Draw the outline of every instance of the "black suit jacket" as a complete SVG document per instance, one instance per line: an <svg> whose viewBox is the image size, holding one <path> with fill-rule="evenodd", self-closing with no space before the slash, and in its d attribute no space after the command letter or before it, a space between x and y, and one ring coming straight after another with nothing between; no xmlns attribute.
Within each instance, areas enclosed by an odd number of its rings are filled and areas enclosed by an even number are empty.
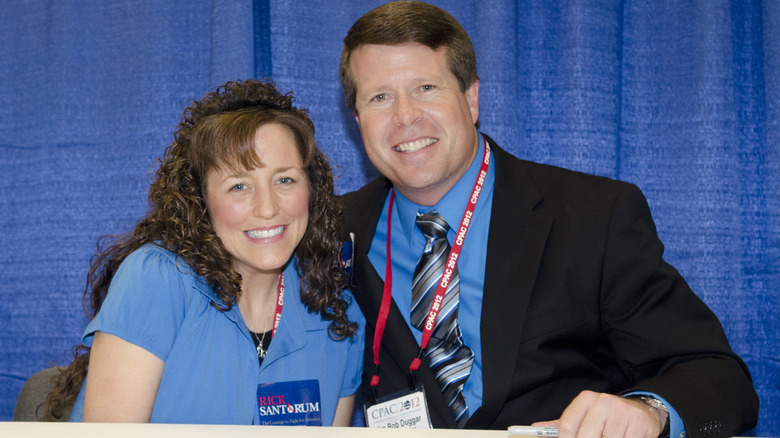
<svg viewBox="0 0 780 438"><path fill-rule="evenodd" d="M682 416L689 436L733 435L752 428L757 420L758 400L745 364L732 352L717 317L694 294L677 271L662 259L663 248L644 197L635 185L516 159L489 139L495 158L496 179L492 206L480 328L483 364L483 404L469 419L466 428L500 428L558 418L570 401L583 389L616 394L637 390L653 391L666 399ZM371 398L368 380L373 375L372 342L384 284L366 256L391 183L381 177L358 191L345 195L345 235L355 233L353 292L367 319L364 382L364 396ZM418 344L394 303L382 338L379 397L406 388L408 367L418 350ZM416 378L425 386L433 427L456 427L430 369L423 363Z"/></svg>

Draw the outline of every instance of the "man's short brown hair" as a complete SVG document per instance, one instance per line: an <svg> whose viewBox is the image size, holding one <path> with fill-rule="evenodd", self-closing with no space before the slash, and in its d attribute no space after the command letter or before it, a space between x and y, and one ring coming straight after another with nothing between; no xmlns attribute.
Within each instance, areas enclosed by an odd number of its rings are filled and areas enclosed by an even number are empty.
<svg viewBox="0 0 780 438"><path fill-rule="evenodd" d="M345 38L340 63L340 77L347 105L353 113L357 113L356 108L356 84L349 65L351 53L363 44L396 45L415 43L421 44L435 50L445 47L450 70L456 78L461 91L465 92L478 78L476 66L476 55L469 36L457 20L446 11L434 5L419 1L393 1L369 11L355 22Z"/></svg>

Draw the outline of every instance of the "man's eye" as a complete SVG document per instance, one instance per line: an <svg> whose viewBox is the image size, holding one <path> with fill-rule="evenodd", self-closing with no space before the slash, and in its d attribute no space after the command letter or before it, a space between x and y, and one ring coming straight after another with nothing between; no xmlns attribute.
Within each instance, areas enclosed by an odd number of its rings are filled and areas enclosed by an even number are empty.
<svg viewBox="0 0 780 438"><path fill-rule="evenodd" d="M387 96L386 94L378 94L372 99L375 101L382 101L386 100Z"/></svg>
<svg viewBox="0 0 780 438"><path fill-rule="evenodd" d="M422 91L430 91L434 89L435 87L433 85L425 84L427 85L423 85L421 88Z"/></svg>

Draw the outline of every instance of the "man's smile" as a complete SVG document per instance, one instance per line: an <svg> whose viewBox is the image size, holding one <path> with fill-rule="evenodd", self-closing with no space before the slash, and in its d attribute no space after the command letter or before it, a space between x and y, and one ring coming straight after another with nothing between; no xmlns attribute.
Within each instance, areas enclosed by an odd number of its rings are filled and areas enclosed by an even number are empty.
<svg viewBox="0 0 780 438"><path fill-rule="evenodd" d="M439 140L435 138L427 138L400 144L393 148L395 151L407 153L413 152L417 151L434 143Z"/></svg>

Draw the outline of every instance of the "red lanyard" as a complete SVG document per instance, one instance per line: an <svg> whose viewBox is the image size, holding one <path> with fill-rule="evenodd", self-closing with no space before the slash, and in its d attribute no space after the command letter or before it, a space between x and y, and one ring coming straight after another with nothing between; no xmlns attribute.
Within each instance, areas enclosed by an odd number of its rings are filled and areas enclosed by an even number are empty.
<svg viewBox="0 0 780 438"><path fill-rule="evenodd" d="M480 171L471 193L453 244L448 257L444 272L440 280L423 328L419 353L409 366L410 371L414 372L418 369L421 362L420 358L430 340L440 308L441 303L445 295L463 245L467 231L470 226L474 211L485 181L490 161L490 147L485 139L485 147L484 158L481 164ZM376 387L379 382L378 370L381 341L389 313L392 300L391 234L392 213L395 195L394 189L392 188L388 205L387 225L385 278L382 301L377 320L373 345L373 357L376 371L370 383L372 387Z"/></svg>
<svg viewBox="0 0 780 438"><path fill-rule="evenodd" d="M284 294L285 290L283 277L283 273L280 274L278 289L277 300L271 336L273 337L276 331L279 324L284 303Z"/></svg>

